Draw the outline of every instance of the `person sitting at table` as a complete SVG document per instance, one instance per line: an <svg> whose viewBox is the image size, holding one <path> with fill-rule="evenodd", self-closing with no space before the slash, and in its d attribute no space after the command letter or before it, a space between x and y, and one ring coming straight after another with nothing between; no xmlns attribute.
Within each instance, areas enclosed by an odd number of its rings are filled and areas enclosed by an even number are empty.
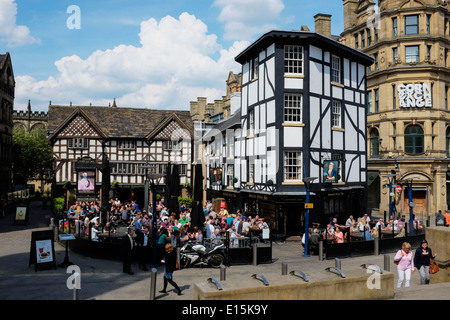
<svg viewBox="0 0 450 320"><path fill-rule="evenodd" d="M334 233L336 243L344 243L344 235L339 226L336 226L336 229Z"/></svg>
<svg viewBox="0 0 450 320"><path fill-rule="evenodd" d="M385 226L382 218L381 217L377 223L376 222L375 228L377 228L377 231L380 226L382 230Z"/></svg>
<svg viewBox="0 0 450 320"><path fill-rule="evenodd" d="M98 242L99 240L98 234L99 234L98 226L97 224L93 224L91 230L91 240L94 241Z"/></svg>
<svg viewBox="0 0 450 320"><path fill-rule="evenodd" d="M323 234L323 237L326 239L334 239L334 230L331 226L331 224L327 224L327 227Z"/></svg>
<svg viewBox="0 0 450 320"><path fill-rule="evenodd" d="M400 231L394 238L398 238L405 237L406 235L406 228L404 227L402 227Z"/></svg>
<svg viewBox="0 0 450 320"><path fill-rule="evenodd" d="M113 234L117 232L117 231L113 224L109 221L108 221L105 226L104 228L104 232Z"/></svg>
<svg viewBox="0 0 450 320"><path fill-rule="evenodd" d="M379 235L378 230L379 229L375 227L371 229L371 233L373 238L377 238Z"/></svg>
<svg viewBox="0 0 450 320"><path fill-rule="evenodd" d="M350 230L350 235L360 235L360 231L358 227L358 224L355 222L351 225Z"/></svg>
<svg viewBox="0 0 450 320"><path fill-rule="evenodd" d="M358 228L361 233L363 233L365 229L365 221L363 221L363 218L359 217L361 218L358 218L357 222Z"/></svg>
<svg viewBox="0 0 450 320"><path fill-rule="evenodd" d="M345 226L350 227L355 223L355 221L352 215L350 215L348 219L346 221Z"/></svg>
<svg viewBox="0 0 450 320"><path fill-rule="evenodd" d="M364 240L367 241L374 240L374 239L370 231L370 227L368 226L365 227L364 236Z"/></svg>

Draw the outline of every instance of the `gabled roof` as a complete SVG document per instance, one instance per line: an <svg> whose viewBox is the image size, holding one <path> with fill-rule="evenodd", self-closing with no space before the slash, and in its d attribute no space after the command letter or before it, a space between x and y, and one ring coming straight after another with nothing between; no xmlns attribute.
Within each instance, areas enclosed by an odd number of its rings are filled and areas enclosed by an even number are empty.
<svg viewBox="0 0 450 320"><path fill-rule="evenodd" d="M162 110L139 108L106 107L102 106L66 106L50 105L48 112L48 131L54 136L65 126L77 113L81 114L93 124L95 125L97 130L102 133L105 138L137 138L144 139L156 128L170 119L174 119L174 115L191 133L194 127L189 111L173 110Z"/></svg>
<svg viewBox="0 0 450 320"><path fill-rule="evenodd" d="M77 108L72 111L72 112L67 118L62 121L56 129L52 130L52 131L51 135L47 138L50 140L63 131L66 126L73 121L78 116L80 116L91 125L94 130L98 134L104 139L105 135L102 131L96 124L96 123L89 118L81 108Z"/></svg>
<svg viewBox="0 0 450 320"><path fill-rule="evenodd" d="M344 55L367 66L371 65L374 61L373 58L357 50L343 44L333 39L327 37L315 32L305 31L285 31L273 30L266 33L235 57L235 61L242 64L248 61L260 53L260 51L273 43L296 40L300 43L303 41L310 43L322 48L327 48L327 50Z"/></svg>

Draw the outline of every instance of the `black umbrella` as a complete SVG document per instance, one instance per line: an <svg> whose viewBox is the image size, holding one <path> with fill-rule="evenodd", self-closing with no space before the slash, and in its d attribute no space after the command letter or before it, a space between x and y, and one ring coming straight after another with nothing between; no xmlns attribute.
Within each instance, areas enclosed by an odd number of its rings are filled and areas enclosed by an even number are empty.
<svg viewBox="0 0 450 320"><path fill-rule="evenodd" d="M203 190L202 166L199 164L195 164L194 167L193 199L193 203L191 213L191 223L192 227L196 226L200 229L202 229L204 225L205 219L202 206Z"/></svg>
<svg viewBox="0 0 450 320"><path fill-rule="evenodd" d="M180 185L179 165L175 164L172 168L172 173L171 171L170 179L168 183L170 187L170 191L168 207L170 213L175 212L178 216L179 212L179 206L178 197L180 190L179 183Z"/></svg>
<svg viewBox="0 0 450 320"><path fill-rule="evenodd" d="M166 170L166 177L165 175L166 181L165 193L164 198L165 199L164 204L167 208L168 206L171 193L171 184L170 186L171 180L171 175L172 167L170 162L168 162Z"/></svg>

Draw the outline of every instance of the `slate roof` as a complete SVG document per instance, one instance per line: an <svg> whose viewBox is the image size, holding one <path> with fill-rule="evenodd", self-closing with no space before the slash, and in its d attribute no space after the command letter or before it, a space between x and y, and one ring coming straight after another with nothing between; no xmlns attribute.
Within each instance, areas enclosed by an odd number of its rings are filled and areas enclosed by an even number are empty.
<svg viewBox="0 0 450 320"><path fill-rule="evenodd" d="M194 126L191 118L190 111L176 110L163 110L139 108L110 107L98 106L72 106L50 105L48 111L48 131L51 135L57 133L54 131L59 129L67 123L78 113L83 113L95 126L105 136L111 138L139 138L143 139L151 132L163 122L172 117L183 123L191 132L193 137Z"/></svg>

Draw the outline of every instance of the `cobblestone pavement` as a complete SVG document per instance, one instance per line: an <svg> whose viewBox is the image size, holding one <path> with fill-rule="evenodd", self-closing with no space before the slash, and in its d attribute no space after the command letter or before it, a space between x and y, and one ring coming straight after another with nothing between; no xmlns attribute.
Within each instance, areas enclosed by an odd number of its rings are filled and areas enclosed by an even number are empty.
<svg viewBox="0 0 450 320"><path fill-rule="evenodd" d="M42 209L41 203L31 203L30 208L30 223L26 225L13 225L13 216L0 217L0 300L73 300L73 292L67 288L66 282L69 275L65 268L42 270L35 272L34 266L29 266L31 231L48 229L50 218L50 211ZM81 289L79 293L79 300L148 300L150 296L151 272L143 272L133 264L134 276L122 273L122 262L93 258L81 255L74 252L69 252L70 261L81 268ZM235 265L228 267L226 271L227 279L249 278L253 274L264 274L268 279L273 274L281 275L282 263L287 263L289 271L294 270L301 270L312 279L317 271L334 265L334 260L319 261L318 256L302 257L303 249L300 242L273 243L273 263L254 266L250 265ZM203 268L188 268L174 272L174 279L183 290L183 295L179 296L169 286L167 294L158 293L162 288L163 269L160 265L157 270L156 300L189 300L193 299L194 284L212 277L221 278L219 269ZM450 300L450 283L432 284L425 286L420 286L418 272L413 274L411 287L396 289L394 300ZM342 270L345 272L360 269L362 264L375 264L383 268L384 262L384 255L341 259ZM56 264L63 262L65 255L65 248L55 242ZM398 281L395 266L392 262L394 254L392 252L390 270L394 272L394 281Z"/></svg>

